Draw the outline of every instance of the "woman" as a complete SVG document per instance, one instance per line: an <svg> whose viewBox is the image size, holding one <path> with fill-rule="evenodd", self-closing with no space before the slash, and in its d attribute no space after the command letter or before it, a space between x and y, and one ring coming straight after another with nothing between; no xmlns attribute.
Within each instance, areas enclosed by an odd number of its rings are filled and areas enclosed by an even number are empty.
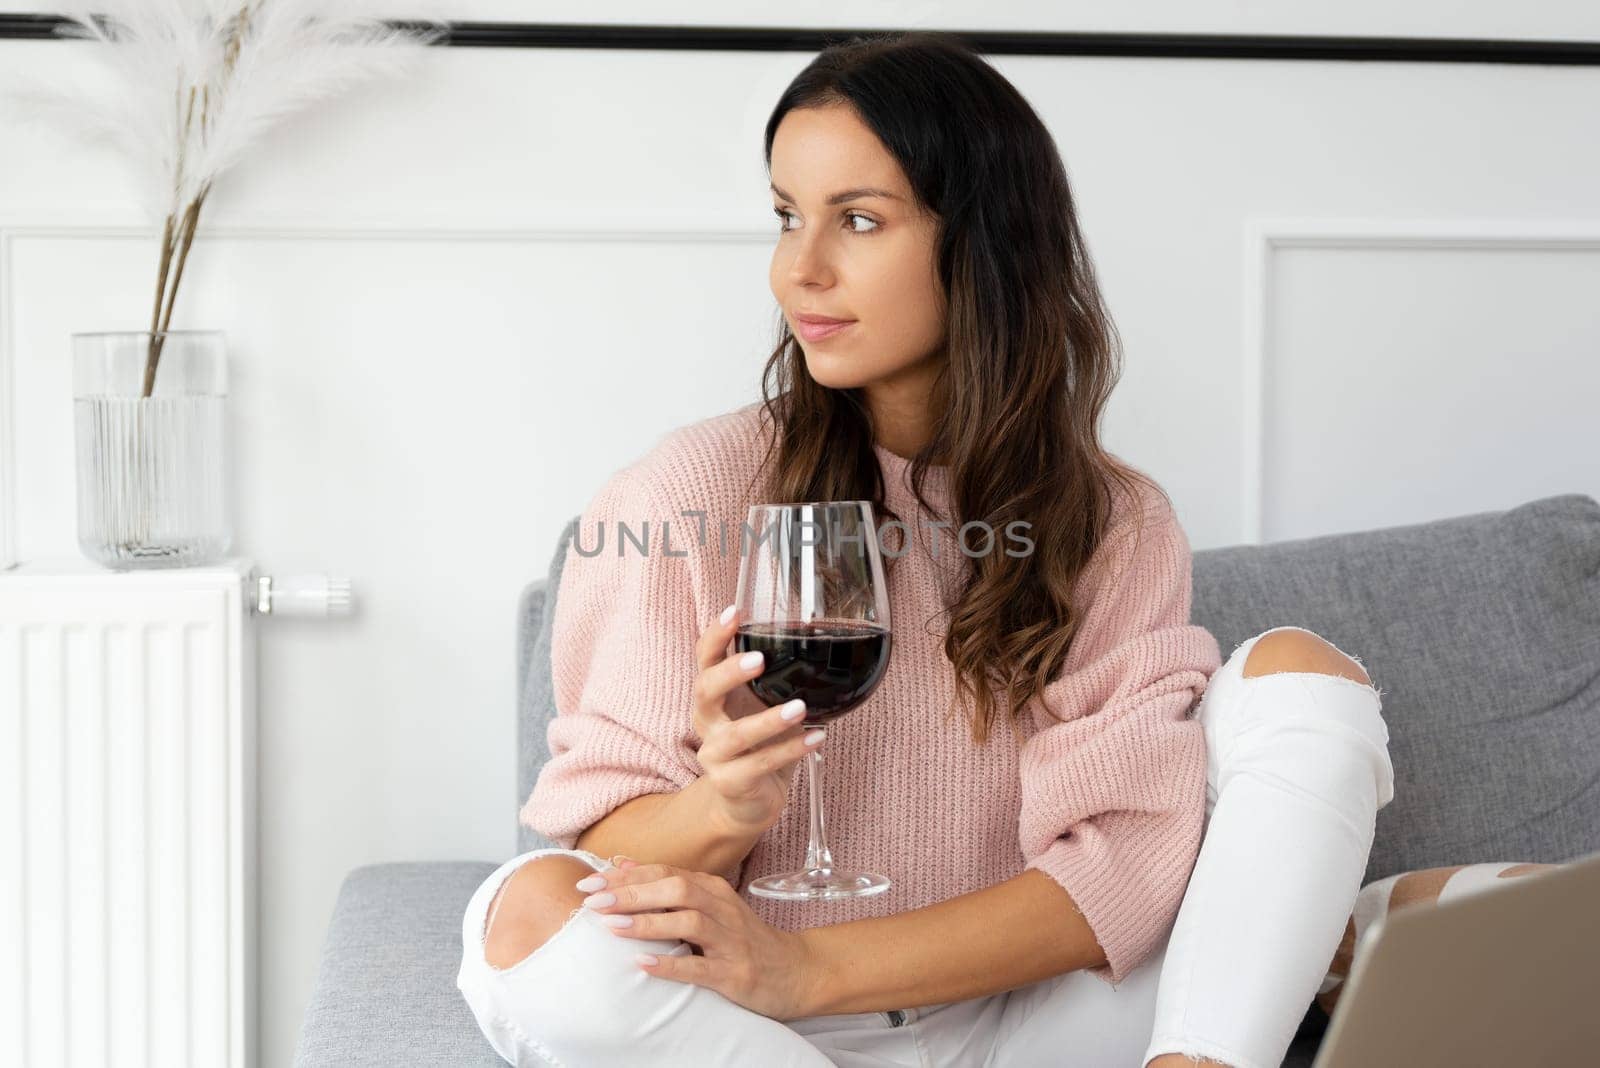
<svg viewBox="0 0 1600 1068"><path fill-rule="evenodd" d="M480 885L464 915L460 987L487 1037L506 1060L519 1064L1010 1065L1278 1065L1313 997L1331 995L1372 910L1355 909L1378 811L1394 794L1380 694L1357 661L1306 628L1278 626L1239 645L1224 664L1214 637L1190 621L1190 545L1160 487L1101 448L1097 425L1117 375L1115 341L1077 223L1064 169L1047 130L1013 87L952 37L918 32L828 48L793 81L767 122L765 152L779 228L769 279L785 323L763 380L763 402L681 428L608 482L587 508L556 599L552 653L558 715L549 729L550 755L521 818L561 846L515 856ZM829 728L824 786L835 857L892 876L889 893L807 905L741 894L746 881L793 865L805 852L808 812L793 771L813 743L783 708L760 709L745 683L763 670L729 654L738 557L725 551L755 502L864 498L908 525L910 545L888 560L895 654L870 702ZM973 519L997 531L1026 522L1033 551L969 553L952 534ZM625 552L619 526L662 530L670 545Z"/></svg>

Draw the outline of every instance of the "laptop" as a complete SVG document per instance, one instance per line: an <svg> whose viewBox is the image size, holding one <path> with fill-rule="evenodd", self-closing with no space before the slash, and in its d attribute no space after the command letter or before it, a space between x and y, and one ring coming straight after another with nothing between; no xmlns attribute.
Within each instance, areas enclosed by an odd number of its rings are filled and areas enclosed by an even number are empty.
<svg viewBox="0 0 1600 1068"><path fill-rule="evenodd" d="M1374 925L1337 1004L1311 1068L1365 1068L1500 1065L1535 1068L1600 1064L1600 852L1583 855L1557 869L1504 880L1505 884L1441 904L1400 906Z"/></svg>

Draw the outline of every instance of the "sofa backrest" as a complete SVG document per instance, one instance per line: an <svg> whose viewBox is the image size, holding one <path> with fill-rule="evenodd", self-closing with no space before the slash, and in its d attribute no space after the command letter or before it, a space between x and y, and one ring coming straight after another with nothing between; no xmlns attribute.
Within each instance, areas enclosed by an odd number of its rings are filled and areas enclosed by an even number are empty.
<svg viewBox="0 0 1600 1068"><path fill-rule="evenodd" d="M1434 866L1497 861L1561 862L1600 848L1600 503L1586 495L1566 493L1510 508L1409 525L1253 546L1224 547L1195 553L1193 620L1213 631L1225 657L1242 641L1275 625L1305 626L1359 658L1381 693L1396 778L1394 800L1381 811L1364 883L1396 872Z"/></svg>
<svg viewBox="0 0 1600 1068"><path fill-rule="evenodd" d="M1403 526L1260 545L1231 546L1195 552L1193 620L1213 631L1225 657L1242 641L1275 625L1309 627L1360 659L1381 692L1396 774L1395 799L1378 814L1377 833L1363 883L1414 868L1492 861L1560 862L1600 849L1600 502L1581 494L1564 494L1515 507ZM527 797L547 754L546 729L555 712L550 676L550 619L563 561L579 520L574 516L562 533L547 576L525 587L518 608L519 804ZM553 845L529 828L519 827L520 851Z"/></svg>
<svg viewBox="0 0 1600 1068"><path fill-rule="evenodd" d="M518 812L530 794L548 755L547 728L556 713L551 666L551 634L554 602L568 548L577 531L581 516L573 516L563 529L544 578L530 581L519 595L517 630L518 753L518 795L513 813ZM518 822L518 853L555 846L555 842Z"/></svg>

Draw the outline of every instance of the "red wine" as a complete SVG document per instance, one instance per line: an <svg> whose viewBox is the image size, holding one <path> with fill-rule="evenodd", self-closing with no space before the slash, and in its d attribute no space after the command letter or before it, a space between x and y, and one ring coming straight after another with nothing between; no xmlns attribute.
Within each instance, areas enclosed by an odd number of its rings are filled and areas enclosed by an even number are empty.
<svg viewBox="0 0 1600 1068"><path fill-rule="evenodd" d="M799 623L753 623L739 626L734 643L740 653L758 649L766 655L763 672L747 684L768 705L778 705L799 696L806 701L805 727L823 726L856 707L875 689L887 665L891 646L891 633L873 624L834 621Z"/></svg>

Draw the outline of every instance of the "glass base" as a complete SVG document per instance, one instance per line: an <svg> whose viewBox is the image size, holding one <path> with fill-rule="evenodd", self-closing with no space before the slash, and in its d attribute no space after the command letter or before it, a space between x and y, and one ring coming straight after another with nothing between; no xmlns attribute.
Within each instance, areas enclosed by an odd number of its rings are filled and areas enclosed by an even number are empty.
<svg viewBox="0 0 1600 1068"><path fill-rule="evenodd" d="M231 534L219 536L202 537L159 544L143 544L128 542L113 544L108 542L90 543L80 539L78 548L87 559L116 571L173 569L208 566L225 558L231 545Z"/></svg>
<svg viewBox="0 0 1600 1068"><path fill-rule="evenodd" d="M747 889L752 895L766 898L801 901L865 897L884 892L890 888L891 880L883 875L818 869L766 876L752 882Z"/></svg>

